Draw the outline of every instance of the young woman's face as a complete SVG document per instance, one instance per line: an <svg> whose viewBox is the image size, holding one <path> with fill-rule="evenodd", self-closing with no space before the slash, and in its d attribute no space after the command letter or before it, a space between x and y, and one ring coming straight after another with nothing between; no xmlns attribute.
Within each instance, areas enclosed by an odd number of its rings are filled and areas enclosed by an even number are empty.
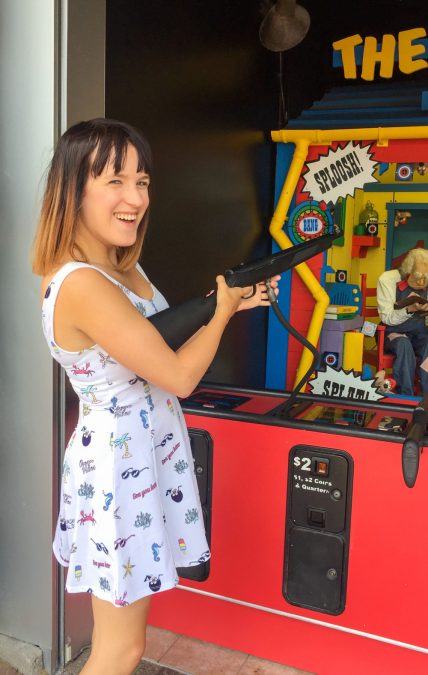
<svg viewBox="0 0 428 675"><path fill-rule="evenodd" d="M136 149L132 145L128 145L126 159L120 173L115 174L113 162L109 162L101 174L97 178L90 175L85 187L78 222L77 233L84 237L86 241L98 242L108 247L127 247L135 244L138 227L149 205L148 187L150 180L148 175L144 171L138 172L138 157Z"/></svg>

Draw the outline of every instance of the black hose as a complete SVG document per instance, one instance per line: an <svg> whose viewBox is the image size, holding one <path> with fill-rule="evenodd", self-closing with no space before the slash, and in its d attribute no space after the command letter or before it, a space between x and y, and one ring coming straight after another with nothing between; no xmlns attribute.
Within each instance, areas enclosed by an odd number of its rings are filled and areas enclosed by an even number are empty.
<svg viewBox="0 0 428 675"><path fill-rule="evenodd" d="M313 354L314 358L311 366L294 388L282 409L282 413L286 413L292 406L301 389L308 381L313 373L318 367L320 360L320 354L316 348L291 325L284 316L279 307L276 296L268 280L266 282L268 298L270 302L273 311L280 322L288 332Z"/></svg>

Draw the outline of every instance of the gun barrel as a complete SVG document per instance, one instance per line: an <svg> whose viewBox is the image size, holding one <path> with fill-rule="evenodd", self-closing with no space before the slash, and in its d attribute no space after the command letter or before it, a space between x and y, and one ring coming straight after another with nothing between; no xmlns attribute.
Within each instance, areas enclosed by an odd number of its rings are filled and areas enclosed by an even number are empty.
<svg viewBox="0 0 428 675"><path fill-rule="evenodd" d="M242 286L240 287L250 286L287 271L293 268L314 256L328 249L340 234L336 233L331 233L314 239L284 250L270 256L263 258L244 264L239 265L226 271L224 275L227 283L229 287Z"/></svg>
<svg viewBox="0 0 428 675"><path fill-rule="evenodd" d="M308 241L267 257L226 270L224 274L226 282L229 287L240 287L251 286L289 270L299 264L330 247L334 241L340 234L334 233ZM162 311L150 317L149 320L156 328L170 347L176 350L212 318L216 305L216 293L207 296L191 299L177 306Z"/></svg>

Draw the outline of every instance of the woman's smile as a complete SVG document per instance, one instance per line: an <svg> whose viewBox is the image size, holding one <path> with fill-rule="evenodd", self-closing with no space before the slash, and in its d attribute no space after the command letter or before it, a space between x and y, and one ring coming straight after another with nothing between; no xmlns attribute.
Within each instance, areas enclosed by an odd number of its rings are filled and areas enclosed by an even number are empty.
<svg viewBox="0 0 428 675"><path fill-rule="evenodd" d="M117 212L113 214L116 220L117 220L127 229L136 229L141 220L142 216L139 217L137 213Z"/></svg>
<svg viewBox="0 0 428 675"><path fill-rule="evenodd" d="M119 219L119 220L133 223L135 222L137 218L137 214L135 213L126 213L120 212L118 213L114 213L114 216Z"/></svg>

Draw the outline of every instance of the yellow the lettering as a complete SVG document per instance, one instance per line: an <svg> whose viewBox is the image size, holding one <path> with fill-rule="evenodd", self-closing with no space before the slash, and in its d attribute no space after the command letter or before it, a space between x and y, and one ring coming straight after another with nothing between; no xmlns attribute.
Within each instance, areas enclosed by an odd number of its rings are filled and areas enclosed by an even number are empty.
<svg viewBox="0 0 428 675"><path fill-rule="evenodd" d="M391 78L393 73L394 61L394 56L396 41L393 35L387 34L383 36L380 51L377 51L377 41L375 37L367 37L364 42L364 46L361 77L365 80L370 81L374 79L375 65L378 61L380 64L380 76L384 78Z"/></svg>
<svg viewBox="0 0 428 675"><path fill-rule="evenodd" d="M415 39L426 37L426 32L424 28L416 28L404 31L398 33L399 57L399 70L407 75L428 67L428 63L426 59L420 59L414 58L426 52L423 44L412 44Z"/></svg>
<svg viewBox="0 0 428 675"><path fill-rule="evenodd" d="M356 34L343 39L336 41L332 44L334 50L341 51L344 74L345 79L356 79L357 75L355 56L355 47L363 42L363 40L360 35Z"/></svg>
<svg viewBox="0 0 428 675"><path fill-rule="evenodd" d="M363 40L359 33L334 42L332 46L335 51L340 51L342 59L344 79L357 79L357 67L354 48L364 42L361 75L362 80L374 81L376 64L380 64L379 74L383 78L389 78L393 76L395 50L398 41L398 66L400 71L405 74L411 74L428 67L428 60L420 57L427 52L424 44L415 44L416 40L427 37L427 33L424 28L420 27L399 32L397 40L392 34L385 34L382 38L380 49L377 49L378 45L375 37L369 36Z"/></svg>

